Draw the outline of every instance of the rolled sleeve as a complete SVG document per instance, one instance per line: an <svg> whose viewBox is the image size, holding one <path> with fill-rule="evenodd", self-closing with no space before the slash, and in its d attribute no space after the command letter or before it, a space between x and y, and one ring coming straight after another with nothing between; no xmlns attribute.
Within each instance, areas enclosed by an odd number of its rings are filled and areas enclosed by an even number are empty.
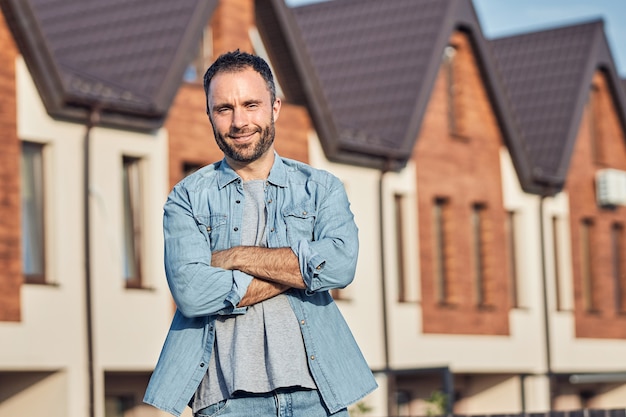
<svg viewBox="0 0 626 417"><path fill-rule="evenodd" d="M249 286L253 278L252 276L238 270L232 270L233 278L233 285L231 290L226 297L226 301L230 303L235 307L237 306L246 293Z"/></svg>
<svg viewBox="0 0 626 417"><path fill-rule="evenodd" d="M300 267L300 271L307 288L314 291L320 288L322 284L319 279L319 275L323 270L326 262L323 257L313 250L309 242L305 240L301 240L294 245L291 248L298 258Z"/></svg>

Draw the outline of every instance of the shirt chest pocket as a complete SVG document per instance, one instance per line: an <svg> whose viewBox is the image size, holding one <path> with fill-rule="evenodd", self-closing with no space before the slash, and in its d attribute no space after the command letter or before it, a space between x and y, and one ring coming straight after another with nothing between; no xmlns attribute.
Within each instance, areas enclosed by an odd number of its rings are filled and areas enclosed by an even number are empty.
<svg viewBox="0 0 626 417"><path fill-rule="evenodd" d="M223 214L214 214L208 215L196 214L194 217L200 231L205 237L209 243L211 250L218 250L226 247L224 242L227 240L227 215Z"/></svg>
<svg viewBox="0 0 626 417"><path fill-rule="evenodd" d="M291 245L303 239L309 241L315 240L314 229L316 218L316 212L314 207L305 205L295 207L291 207L283 210L283 217L285 222L288 240Z"/></svg>

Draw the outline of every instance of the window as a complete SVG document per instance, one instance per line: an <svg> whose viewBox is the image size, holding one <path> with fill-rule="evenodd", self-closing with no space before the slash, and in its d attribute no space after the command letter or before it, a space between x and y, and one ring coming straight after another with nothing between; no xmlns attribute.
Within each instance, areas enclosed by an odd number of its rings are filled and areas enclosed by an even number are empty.
<svg viewBox="0 0 626 417"><path fill-rule="evenodd" d="M118 396L105 396L105 417L125 417L133 412L133 408L136 406L135 399L131 396L125 396L122 395Z"/></svg>
<svg viewBox="0 0 626 417"><path fill-rule="evenodd" d="M26 283L45 283L45 278L44 197L44 168L43 145L29 142L22 142L21 157L21 214L22 254L22 270Z"/></svg>
<svg viewBox="0 0 626 417"><path fill-rule="evenodd" d="M604 117L602 113L601 90L599 86L594 83L591 88L588 111L591 142L591 151L592 157L595 163L600 164L604 162L603 145L603 131L601 122Z"/></svg>
<svg viewBox="0 0 626 417"><path fill-rule="evenodd" d="M154 409L141 402L150 377L150 373L138 372L125 372L105 371L104 376L104 417L123 417L152 416L161 415Z"/></svg>
<svg viewBox="0 0 626 417"><path fill-rule="evenodd" d="M518 291L517 259L516 234L516 213L513 211L508 211L506 219L507 243L507 250L509 261L509 282L510 290L509 290L511 306L514 308L520 307L520 303Z"/></svg>
<svg viewBox="0 0 626 417"><path fill-rule="evenodd" d="M463 130L460 122L462 117L459 97L461 93L461 83L459 79L459 75L457 70L458 64L458 48L449 44L444 50L442 62L445 75L448 119L448 125L451 136L463 136Z"/></svg>
<svg viewBox="0 0 626 417"><path fill-rule="evenodd" d="M586 311L594 311L596 307L594 299L593 283L593 267L592 263L593 257L593 245L591 240L592 238L594 225L592 220L587 218L582 220L581 225L581 234L580 238L581 250L581 269L583 298L583 304Z"/></svg>
<svg viewBox="0 0 626 417"><path fill-rule="evenodd" d="M124 275L127 287L137 288L142 286L141 272L142 250L142 221L141 223L143 208L141 159L133 157L123 156L123 208L124 224L123 261Z"/></svg>
<svg viewBox="0 0 626 417"><path fill-rule="evenodd" d="M561 311L565 310L562 291L563 291L561 280L563 279L560 264L560 254L559 256L560 248L559 236L560 234L560 224L559 220L557 216L552 216L552 226L553 248L554 276L556 291L556 305L557 311Z"/></svg>
<svg viewBox="0 0 626 417"><path fill-rule="evenodd" d="M213 51L213 45L212 30L210 26L206 26L204 30L198 48L197 52L192 62L188 65L183 78L185 82L194 83L202 83L203 81L204 74L210 64L210 60L212 59Z"/></svg>
<svg viewBox="0 0 626 417"><path fill-rule="evenodd" d="M436 296L437 302L444 304L449 302L450 296L449 280L446 262L446 223L448 219L449 202L447 198L436 198L434 202L433 214L434 228L434 244L435 262Z"/></svg>
<svg viewBox="0 0 626 417"><path fill-rule="evenodd" d="M251 26L248 30L248 34L255 54L259 56L265 60L268 64L273 74L277 73L273 67L268 53L261 36L256 26ZM278 79L275 77L274 81L275 83L276 93L277 97L284 97L283 91Z"/></svg>
<svg viewBox="0 0 626 417"><path fill-rule="evenodd" d="M183 164L183 178L193 173L202 167L203 165L196 163L186 162L184 163Z"/></svg>
<svg viewBox="0 0 626 417"><path fill-rule="evenodd" d="M484 244L483 235L484 219L485 205L481 203L477 203L472 206L472 225L473 247L474 270L475 282L475 298L478 306L487 304L486 295L486 289L484 259Z"/></svg>
<svg viewBox="0 0 626 417"><path fill-rule="evenodd" d="M411 416L411 409L412 393L409 391L400 389L395 392L396 406L398 416Z"/></svg>
<svg viewBox="0 0 626 417"><path fill-rule="evenodd" d="M408 299L408 288L405 255L405 245L404 241L405 221L404 205L405 199L402 194L394 194L395 227L396 251L397 276L398 288L398 302L406 302Z"/></svg>
<svg viewBox="0 0 626 417"><path fill-rule="evenodd" d="M612 265L614 286L615 304L615 308L618 313L622 313L626 312L626 301L625 297L626 287L626 277L624 265L624 226L620 223L614 223L611 228L612 258Z"/></svg>

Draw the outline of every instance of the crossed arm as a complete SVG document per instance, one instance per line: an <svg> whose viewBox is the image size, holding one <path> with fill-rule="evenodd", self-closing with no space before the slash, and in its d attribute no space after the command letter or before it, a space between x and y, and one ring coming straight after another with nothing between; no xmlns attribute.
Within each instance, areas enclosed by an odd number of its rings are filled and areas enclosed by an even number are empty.
<svg viewBox="0 0 626 417"><path fill-rule="evenodd" d="M290 248L266 248L250 246L240 246L225 250L212 253L211 266L232 270L239 270L255 277L250 284L245 295L237 306L241 307L249 306L273 297L291 288L305 289L306 286L301 275L298 259Z"/></svg>

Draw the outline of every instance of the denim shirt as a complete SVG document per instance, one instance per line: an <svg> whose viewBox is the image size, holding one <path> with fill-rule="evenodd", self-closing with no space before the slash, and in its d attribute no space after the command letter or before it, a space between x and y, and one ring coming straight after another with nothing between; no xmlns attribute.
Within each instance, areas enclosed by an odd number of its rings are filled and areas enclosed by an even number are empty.
<svg viewBox="0 0 626 417"><path fill-rule="evenodd" d="M375 389L377 384L341 313L330 295L328 290L346 287L354 279L358 250L358 233L343 185L335 176L302 163L276 156L267 181L267 241L270 248L290 247L298 258L306 289L289 289L286 294L300 325L310 370L326 407L333 413L357 401ZM236 307L251 278L242 272L211 267L211 252L240 245L244 194L242 180L223 160L207 166L186 178L174 187L164 207L165 268L168 284L177 308L159 359L146 391L144 402L177 416L182 413L202 380L213 349L215 317L221 314L245 314L246 307Z"/></svg>

